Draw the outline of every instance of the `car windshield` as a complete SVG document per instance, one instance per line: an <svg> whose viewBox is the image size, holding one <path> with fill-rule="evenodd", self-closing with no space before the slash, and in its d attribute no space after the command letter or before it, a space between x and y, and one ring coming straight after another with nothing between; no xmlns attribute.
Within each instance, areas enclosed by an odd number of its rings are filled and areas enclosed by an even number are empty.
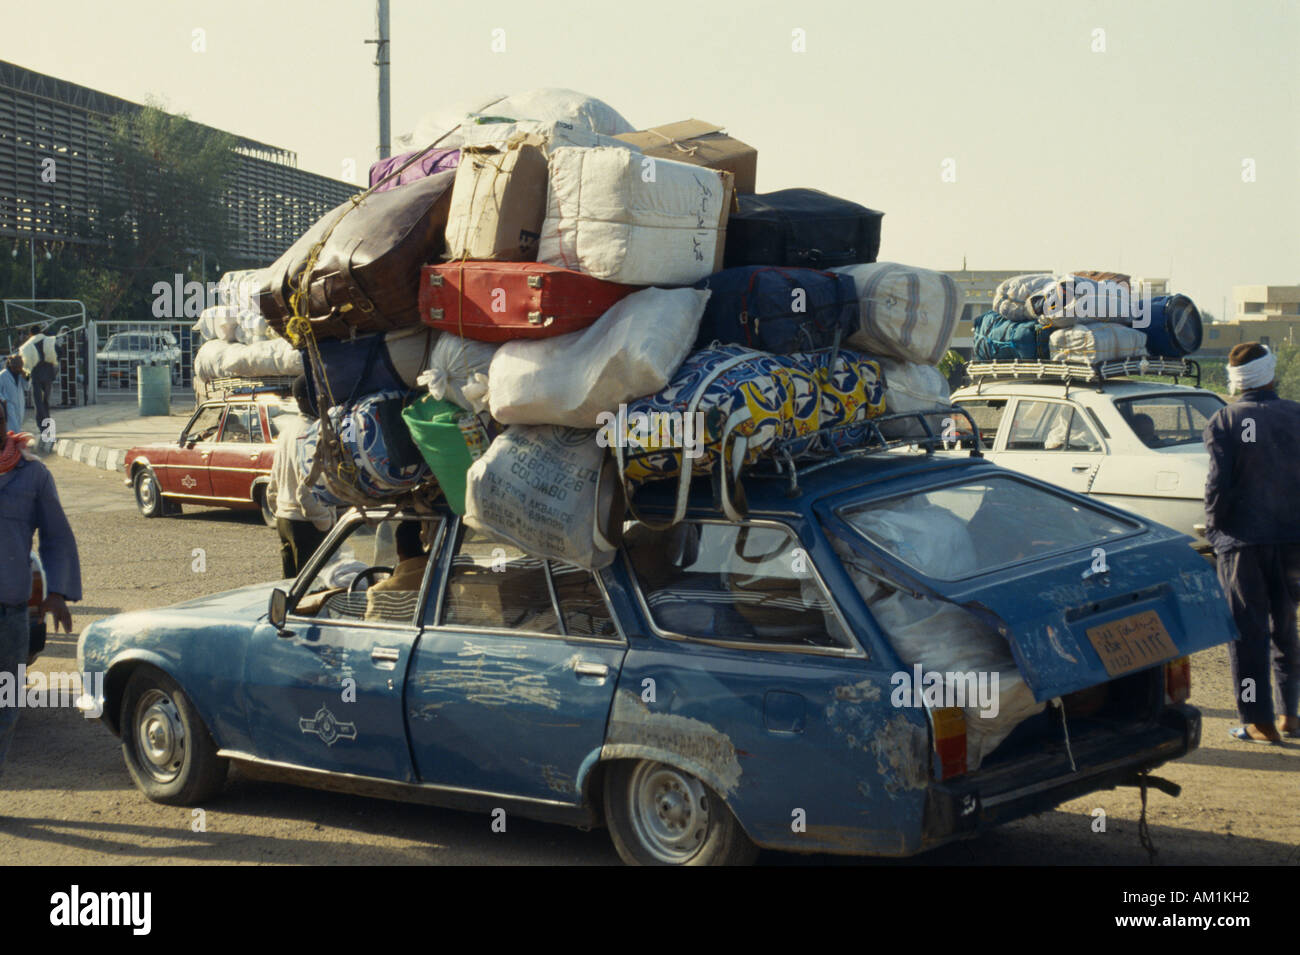
<svg viewBox="0 0 1300 955"><path fill-rule="evenodd" d="M1115 405L1135 435L1150 449L1200 443L1204 428L1208 421L1225 403L1216 396L1207 392L1154 395L1116 400Z"/></svg>
<svg viewBox="0 0 1300 955"><path fill-rule="evenodd" d="M987 573L1020 562L1107 541L1135 531L1137 525L1013 477L999 475L871 503L848 505L838 510L838 515L865 539L926 576L938 580L957 580Z"/></svg>

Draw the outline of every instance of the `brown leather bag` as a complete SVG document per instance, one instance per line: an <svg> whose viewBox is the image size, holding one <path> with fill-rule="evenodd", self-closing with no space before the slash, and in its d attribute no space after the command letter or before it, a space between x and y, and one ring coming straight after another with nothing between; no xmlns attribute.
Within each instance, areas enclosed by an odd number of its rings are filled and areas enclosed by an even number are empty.
<svg viewBox="0 0 1300 955"><path fill-rule="evenodd" d="M338 219L319 255L310 277L307 311L316 338L347 338L353 334L394 329L421 323L418 303L422 264L438 261L445 245L445 233L455 172L451 169L392 190L370 193L354 208L350 199L321 218L267 270L258 303L270 327L283 336L290 313L291 281L303 270L312 248Z"/></svg>

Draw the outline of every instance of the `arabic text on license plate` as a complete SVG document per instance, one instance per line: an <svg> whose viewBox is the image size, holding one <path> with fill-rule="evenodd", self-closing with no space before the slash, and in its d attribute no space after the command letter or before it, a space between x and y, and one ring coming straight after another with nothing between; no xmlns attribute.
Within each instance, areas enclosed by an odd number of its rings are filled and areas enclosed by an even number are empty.
<svg viewBox="0 0 1300 955"><path fill-rule="evenodd" d="M1177 657L1178 650L1156 612L1148 610L1086 630L1087 636L1100 656L1109 676L1114 677Z"/></svg>

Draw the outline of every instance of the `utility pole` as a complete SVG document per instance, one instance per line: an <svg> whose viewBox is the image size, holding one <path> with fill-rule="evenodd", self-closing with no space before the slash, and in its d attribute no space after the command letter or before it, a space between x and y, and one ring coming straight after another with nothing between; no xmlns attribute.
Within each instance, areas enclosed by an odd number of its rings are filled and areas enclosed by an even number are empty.
<svg viewBox="0 0 1300 955"><path fill-rule="evenodd" d="M364 41L377 45L375 64L378 68L378 102L379 136L378 159L388 158L390 154L390 133L389 16L389 0L377 0L376 8L377 22L377 38Z"/></svg>

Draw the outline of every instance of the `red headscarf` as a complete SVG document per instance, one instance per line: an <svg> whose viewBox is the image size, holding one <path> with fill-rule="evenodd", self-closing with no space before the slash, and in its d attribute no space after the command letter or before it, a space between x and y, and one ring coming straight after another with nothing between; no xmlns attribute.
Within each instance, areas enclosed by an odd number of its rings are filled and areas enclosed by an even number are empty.
<svg viewBox="0 0 1300 955"><path fill-rule="evenodd" d="M32 454L26 448L34 439L31 433L7 431L3 446L0 450L0 474L6 473L14 468L23 457L32 459Z"/></svg>

